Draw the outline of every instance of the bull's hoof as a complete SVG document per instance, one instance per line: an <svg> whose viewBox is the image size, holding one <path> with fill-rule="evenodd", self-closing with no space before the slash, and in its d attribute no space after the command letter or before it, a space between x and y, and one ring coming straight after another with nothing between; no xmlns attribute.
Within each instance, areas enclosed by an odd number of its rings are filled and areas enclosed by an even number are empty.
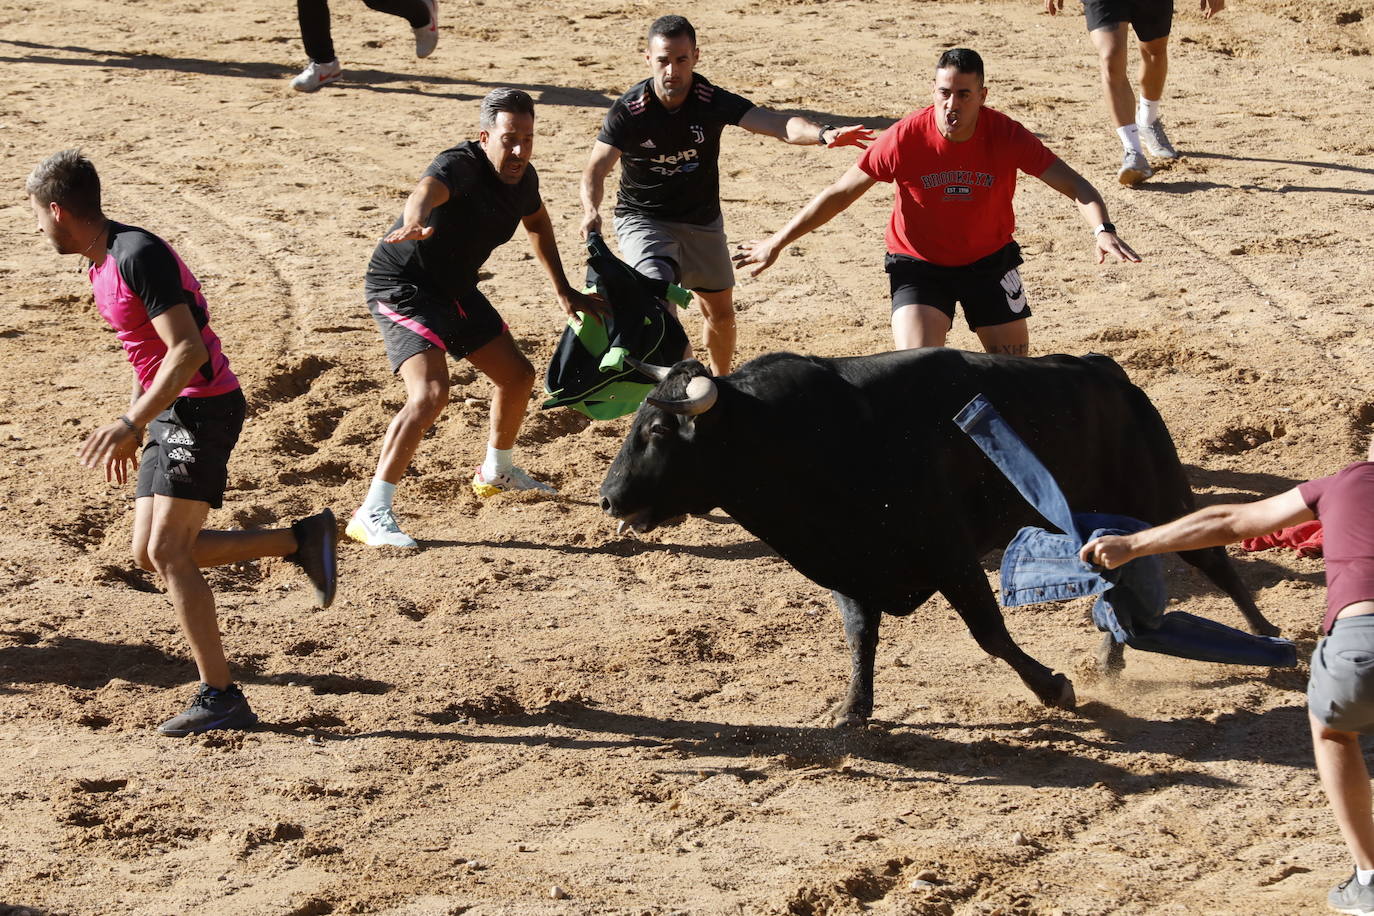
<svg viewBox="0 0 1374 916"><path fill-rule="evenodd" d="M1281 629L1277 626L1265 620L1253 623L1249 628L1251 633L1262 636L1275 637L1281 636Z"/></svg>
<svg viewBox="0 0 1374 916"><path fill-rule="evenodd" d="M828 716L828 721L831 726L837 728L862 728L868 721L868 713L863 713L854 708L846 701L839 704L832 709Z"/></svg>
<svg viewBox="0 0 1374 916"><path fill-rule="evenodd" d="M1043 705L1062 709L1073 710L1076 706L1076 695L1071 681L1066 676L1054 673L1045 692L1037 691L1038 696Z"/></svg>

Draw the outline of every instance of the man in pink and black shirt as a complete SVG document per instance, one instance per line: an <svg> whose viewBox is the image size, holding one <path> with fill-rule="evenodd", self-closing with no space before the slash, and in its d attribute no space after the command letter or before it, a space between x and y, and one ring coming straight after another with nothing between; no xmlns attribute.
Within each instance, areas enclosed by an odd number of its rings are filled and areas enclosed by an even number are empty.
<svg viewBox="0 0 1374 916"><path fill-rule="evenodd" d="M332 602L336 580L334 517L328 509L285 528L249 531L202 530L209 510L221 506L227 480L227 463L245 417L245 398L209 322L208 308L197 280L167 243L147 231L108 219L102 211L100 181L93 164L76 149L56 153L34 168L25 185L40 230L60 254L77 254L89 259L88 273L98 311L114 330L135 372L128 411L89 435L77 452L84 466L104 469L108 480L126 484L131 463L138 468L132 550L138 565L161 575L189 644L202 682L188 709L159 726L161 734L180 736L216 729L252 727L258 721L238 686L232 683L217 624L214 597L199 569L270 556L284 557L300 566L311 579L322 607Z"/></svg>
<svg viewBox="0 0 1374 916"><path fill-rule="evenodd" d="M1317 770L1355 864L1355 873L1332 889L1327 900L1338 912L1374 915L1374 823L1370 779L1359 743L1360 735L1374 734L1374 446L1372 442L1366 460L1351 464L1335 475L1306 482L1281 494L1255 503L1210 506L1164 525L1130 535L1104 537L1087 543L1079 553L1082 561L1113 569L1139 556L1225 545L1315 519L1322 521L1327 583L1327 607L1321 628L1325 635L1313 652L1307 696Z"/></svg>

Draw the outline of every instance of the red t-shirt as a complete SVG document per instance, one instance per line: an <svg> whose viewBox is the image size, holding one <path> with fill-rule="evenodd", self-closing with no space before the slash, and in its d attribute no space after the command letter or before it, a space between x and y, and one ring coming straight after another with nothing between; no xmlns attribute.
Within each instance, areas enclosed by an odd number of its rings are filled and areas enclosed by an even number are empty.
<svg viewBox="0 0 1374 916"><path fill-rule="evenodd" d="M1365 600L1374 600L1374 462L1363 461L1350 465L1337 474L1298 485L1301 496L1323 525L1327 586L1327 611L1322 626L1323 632L1328 632L1340 611L1351 604Z"/></svg>
<svg viewBox="0 0 1374 916"><path fill-rule="evenodd" d="M1001 249L1011 241L1015 223L1012 203L1018 169L1038 178L1058 159L1042 142L1019 123L994 109L981 108L973 136L962 142L951 142L937 130L933 105L907 116L883 133L860 158L857 166L875 180L896 183L896 196L886 235L887 250L944 266L963 266Z"/></svg>

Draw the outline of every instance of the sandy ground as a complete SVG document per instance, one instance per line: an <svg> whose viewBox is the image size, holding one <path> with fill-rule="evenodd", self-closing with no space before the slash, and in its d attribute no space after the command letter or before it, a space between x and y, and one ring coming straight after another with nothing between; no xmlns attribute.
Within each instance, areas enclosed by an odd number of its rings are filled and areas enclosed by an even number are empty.
<svg viewBox="0 0 1374 916"><path fill-rule="evenodd" d="M435 152L475 134L478 99L496 84L526 87L539 103L537 167L571 272L578 272L576 179L608 102L644 74L638 41L657 6L445 1L438 53L416 62L403 22L336 0L335 31L346 79L313 97L286 87L303 60L289 4L0 0L0 224L7 238L0 264L0 906L72 914L568 913L1277 914L1317 911L1348 862L1313 772L1303 709L1304 670L1272 673L1134 655L1120 680L1099 679L1083 602L1009 611L1011 630L1032 655L1075 677L1082 708L1070 714L1040 708L1007 667L984 656L942 600L884 626L874 725L849 733L823 727L848 672L842 634L828 596L720 513L626 540L596 507L596 489L627 427L530 410L518 460L561 488L558 499L519 495L479 503L465 485L484 443L488 387L465 366L454 366L455 397L402 486L397 508L425 550L411 555L344 546L339 601L317 612L299 575L278 560L211 572L231 658L267 726L255 733L163 740L151 728L185 702L194 673L164 596L129 560L129 494L74 464L74 445L125 405L128 370L81 277L35 233L21 181L43 155L80 143L102 169L109 214L167 237L199 276L252 407L217 527L281 524L326 504L345 517L364 495L381 433L401 398L360 295L366 256ZM1034 2L707 0L692 7L706 76L763 104L882 126L925 103L932 61L945 46L973 45L988 59L990 103L1024 122L1104 191L1121 234L1147 261L1098 268L1076 209L1036 181L1023 182L1018 205L1036 352L1105 352L1118 359L1161 408L1203 502L1268 496L1356 459L1373 429L1374 147L1370 116L1374 8L1354 0L1253 0L1206 24L1190 6L1177 16L1166 118L1185 157L1135 191L1114 184L1118 156L1080 17L1045 17ZM738 292L743 358L782 348L831 356L889 347L882 237L891 195L881 187ZM791 148L732 129L725 140L724 208L733 239L761 237L852 162L853 151ZM563 323L527 242L519 237L493 257L485 287L542 373ZM1238 560L1264 611L1310 652L1323 606L1322 563L1272 551ZM1239 617L1215 590L1171 559L1176 606L1234 624Z"/></svg>

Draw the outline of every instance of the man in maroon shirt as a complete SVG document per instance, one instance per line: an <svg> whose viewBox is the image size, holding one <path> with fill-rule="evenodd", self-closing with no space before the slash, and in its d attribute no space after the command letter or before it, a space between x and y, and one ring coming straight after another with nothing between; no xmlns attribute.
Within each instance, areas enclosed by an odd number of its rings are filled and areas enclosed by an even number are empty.
<svg viewBox="0 0 1374 916"><path fill-rule="evenodd" d="M1174 521L1130 535L1101 537L1084 545L1079 559L1111 570L1141 556L1224 545L1318 518L1323 525L1327 578L1327 611L1321 628L1326 635L1314 649L1308 691L1309 713L1317 770L1355 864L1355 873L1332 889L1327 900L1334 909L1344 913L1374 916L1374 823L1370 778L1359 744L1360 734L1374 734L1374 446L1372 442L1366 460L1352 464L1333 476L1310 481L1281 494L1254 503L1217 505L1204 508Z"/></svg>

